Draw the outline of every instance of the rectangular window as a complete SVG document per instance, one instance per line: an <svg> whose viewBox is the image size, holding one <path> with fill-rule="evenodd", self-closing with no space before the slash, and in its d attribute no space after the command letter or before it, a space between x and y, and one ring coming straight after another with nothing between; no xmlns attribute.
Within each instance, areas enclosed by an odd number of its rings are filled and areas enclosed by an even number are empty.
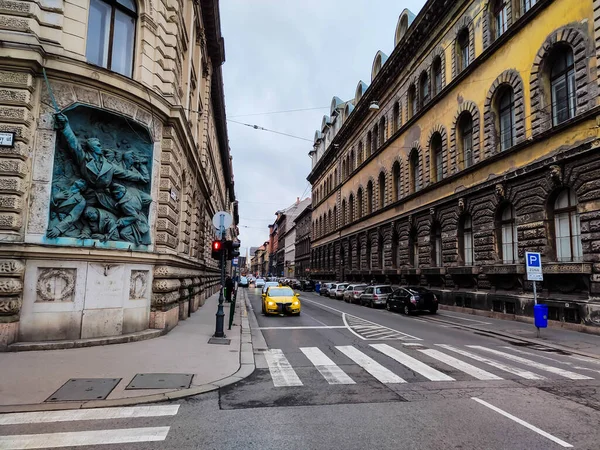
<svg viewBox="0 0 600 450"><path fill-rule="evenodd" d="M435 240L435 262L437 267L441 267L442 265L442 246L441 239L438 235Z"/></svg>
<svg viewBox="0 0 600 450"><path fill-rule="evenodd" d="M512 264L518 261L518 244L517 239L516 228L515 224L508 223L502 225L502 253L503 263L508 264Z"/></svg>
<svg viewBox="0 0 600 450"><path fill-rule="evenodd" d="M507 29L507 19L508 15L507 6L503 5L500 10L496 13L495 22L495 29L496 39L500 37Z"/></svg>
<svg viewBox="0 0 600 450"><path fill-rule="evenodd" d="M98 0L91 0L89 13L86 52L86 57L89 62L96 65L104 67L108 67L108 57L110 33L110 25L112 9L108 4Z"/></svg>
<svg viewBox="0 0 600 450"><path fill-rule="evenodd" d="M468 40L467 40L464 46L461 47L461 69L464 70L469 64L469 45Z"/></svg>
<svg viewBox="0 0 600 450"><path fill-rule="evenodd" d="M473 161L472 140L472 131L463 134L463 140L464 162L464 167L467 168L473 165Z"/></svg>
<svg viewBox="0 0 600 450"><path fill-rule="evenodd" d="M441 92L442 88L442 77L441 68L437 70L436 70L434 74L434 87L435 91L434 94L438 94Z"/></svg>
<svg viewBox="0 0 600 450"><path fill-rule="evenodd" d="M464 262L466 266L473 266L473 236L472 231L464 231L464 250L465 260Z"/></svg>
<svg viewBox="0 0 600 450"><path fill-rule="evenodd" d="M436 181L441 181L443 177L443 157L442 152L440 149L436 154L436 162L435 160L436 168Z"/></svg>
<svg viewBox="0 0 600 450"><path fill-rule="evenodd" d="M113 45L111 69L112 70L128 77L132 76L133 55L135 28L135 20L131 17L118 10L115 11L114 32L113 41L118 45Z"/></svg>
<svg viewBox="0 0 600 450"><path fill-rule="evenodd" d="M501 151L507 150L513 146L514 138L514 133L515 133L513 125L514 121L514 116L513 118L514 111L511 107L506 110L501 112L500 123L501 135L500 137Z"/></svg>
<svg viewBox="0 0 600 450"><path fill-rule="evenodd" d="M572 261L571 244L572 235L571 235L569 221L569 213L560 213L555 216L556 247L557 259L559 261Z"/></svg>
<svg viewBox="0 0 600 450"><path fill-rule="evenodd" d="M537 0L523 0L523 13L525 13L531 9L537 2Z"/></svg>

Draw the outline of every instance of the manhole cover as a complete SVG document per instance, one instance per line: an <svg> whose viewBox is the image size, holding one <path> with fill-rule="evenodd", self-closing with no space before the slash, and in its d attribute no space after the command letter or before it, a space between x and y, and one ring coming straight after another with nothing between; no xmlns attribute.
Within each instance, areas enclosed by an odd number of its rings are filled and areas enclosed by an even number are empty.
<svg viewBox="0 0 600 450"><path fill-rule="evenodd" d="M137 374L125 389L127 390L138 389L180 389L189 388L194 374L153 373L149 373L147 374Z"/></svg>
<svg viewBox="0 0 600 450"><path fill-rule="evenodd" d="M89 379L70 379L60 388L49 397L45 402L75 401L96 400L105 399L121 380L121 378L93 378Z"/></svg>
<svg viewBox="0 0 600 450"><path fill-rule="evenodd" d="M231 341L231 339L225 338L217 338L213 337L209 339L208 343L211 344L229 345Z"/></svg>

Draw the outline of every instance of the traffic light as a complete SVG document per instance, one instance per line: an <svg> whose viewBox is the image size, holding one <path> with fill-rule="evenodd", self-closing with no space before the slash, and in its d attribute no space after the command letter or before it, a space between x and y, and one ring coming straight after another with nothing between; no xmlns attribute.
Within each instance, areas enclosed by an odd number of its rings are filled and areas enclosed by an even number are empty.
<svg viewBox="0 0 600 450"><path fill-rule="evenodd" d="M223 242L220 240L214 240L212 243L212 258L217 260L220 261L223 250Z"/></svg>
<svg viewBox="0 0 600 450"><path fill-rule="evenodd" d="M226 241L225 243L226 255L226 259L229 260L239 257L240 253L239 251L240 243L241 242L233 241Z"/></svg>

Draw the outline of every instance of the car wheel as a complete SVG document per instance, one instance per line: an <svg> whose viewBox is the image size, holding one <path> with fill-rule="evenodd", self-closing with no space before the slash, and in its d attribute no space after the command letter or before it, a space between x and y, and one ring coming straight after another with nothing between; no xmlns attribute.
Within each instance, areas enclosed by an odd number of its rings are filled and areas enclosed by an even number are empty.
<svg viewBox="0 0 600 450"><path fill-rule="evenodd" d="M406 315L410 315L410 309L408 305L405 305L403 309L403 313Z"/></svg>
<svg viewBox="0 0 600 450"><path fill-rule="evenodd" d="M386 309L387 311L391 311L391 306L389 302L386 302Z"/></svg>
<svg viewBox="0 0 600 450"><path fill-rule="evenodd" d="M437 312L437 308L432 308L434 309L430 309L429 312L432 314L436 314Z"/></svg>
<svg viewBox="0 0 600 450"><path fill-rule="evenodd" d="M371 308L375 307L374 306L372 300L369 300L369 302L368 306Z"/></svg>

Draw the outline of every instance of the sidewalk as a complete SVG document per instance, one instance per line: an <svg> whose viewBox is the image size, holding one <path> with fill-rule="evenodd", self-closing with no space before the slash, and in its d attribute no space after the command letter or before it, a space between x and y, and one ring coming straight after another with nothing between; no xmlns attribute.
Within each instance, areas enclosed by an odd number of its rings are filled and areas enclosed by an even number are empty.
<svg viewBox="0 0 600 450"><path fill-rule="evenodd" d="M112 406L162 400L205 392L236 381L252 373L254 364L250 331L248 324L245 295L241 289L237 301L234 322L231 330L227 330L230 307L225 303L225 334L231 341L229 345L209 344L208 341L214 333L218 294L214 295L197 311L166 335L145 341L85 348L9 353L0 353L0 412L20 410L33 410ZM106 398L101 400L66 402L45 402L71 378L122 378ZM125 389L135 375L142 374L163 373L194 374L191 385L188 389Z"/></svg>
<svg viewBox="0 0 600 450"><path fill-rule="evenodd" d="M573 351L586 356L600 358L600 336L580 331L574 331L562 328L559 322L551 322L548 328L541 329L539 339L537 335L537 329L533 323L533 318L519 317L520 320L515 320L508 317L501 319L489 316L495 313L445 305L440 305L440 313L430 319L456 324L474 331L481 331L528 342L532 345L542 345L551 346L559 350Z"/></svg>

